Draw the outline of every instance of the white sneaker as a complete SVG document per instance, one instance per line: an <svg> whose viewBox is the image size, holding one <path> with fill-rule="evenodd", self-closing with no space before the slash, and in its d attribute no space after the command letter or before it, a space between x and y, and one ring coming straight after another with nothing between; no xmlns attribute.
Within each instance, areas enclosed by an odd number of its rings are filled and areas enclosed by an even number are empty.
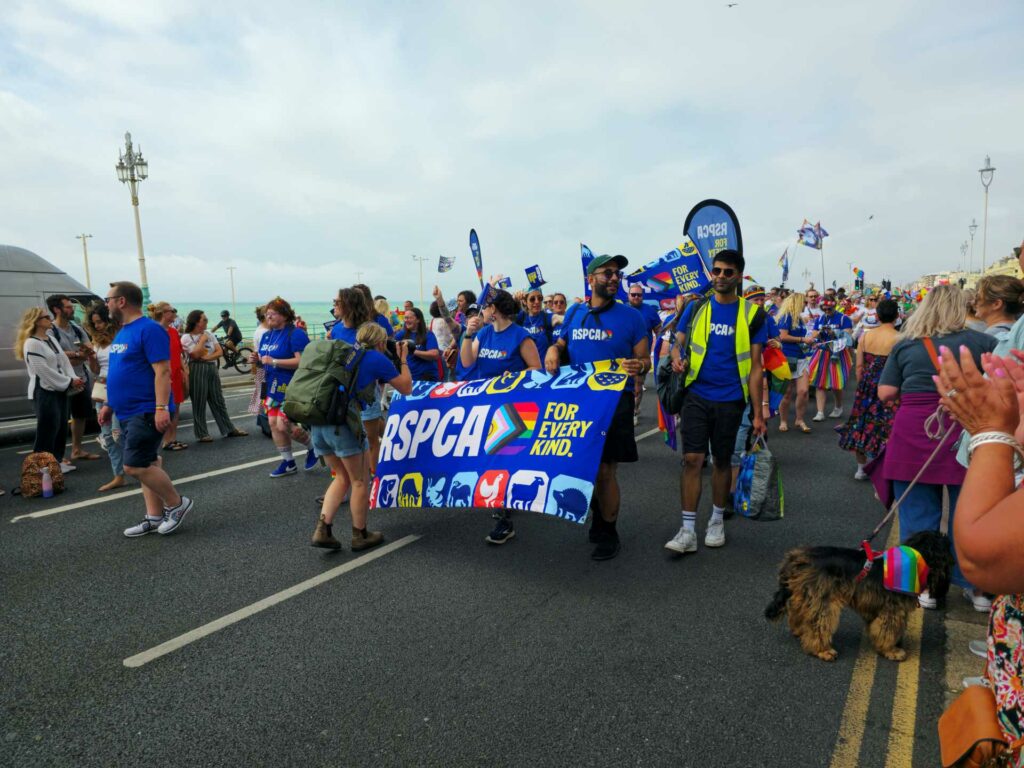
<svg viewBox="0 0 1024 768"><path fill-rule="evenodd" d="M714 548L724 546L725 542L724 520L719 522L709 522L706 532L705 541L705 546Z"/></svg>
<svg viewBox="0 0 1024 768"><path fill-rule="evenodd" d="M829 417L834 419L841 418L843 414L843 408L837 407L830 412Z"/></svg>
<svg viewBox="0 0 1024 768"><path fill-rule="evenodd" d="M969 588L963 588L963 594L964 598L971 602L976 612L987 613L991 610L991 601L982 594L972 592Z"/></svg>
<svg viewBox="0 0 1024 768"><path fill-rule="evenodd" d="M680 528L676 535L669 541L665 544L665 548L679 553L696 552L698 548L696 535L695 531L688 529L685 526Z"/></svg>
<svg viewBox="0 0 1024 768"><path fill-rule="evenodd" d="M639 416L638 414L634 414L633 419L633 425L637 427L639 420Z"/></svg>
<svg viewBox="0 0 1024 768"><path fill-rule="evenodd" d="M967 677L963 679L962 684L964 688L975 686L985 686L986 682L985 678L979 676L977 677Z"/></svg>
<svg viewBox="0 0 1024 768"><path fill-rule="evenodd" d="M854 479L859 481L868 479L869 475L862 470L859 466L856 472L855 471Z"/></svg>
<svg viewBox="0 0 1024 768"><path fill-rule="evenodd" d="M821 422L825 420L824 412L818 411L813 418L812 421L817 422Z"/></svg>
<svg viewBox="0 0 1024 768"><path fill-rule="evenodd" d="M982 640L970 640L968 646L971 653L982 658L987 659L987 642Z"/></svg>
<svg viewBox="0 0 1024 768"><path fill-rule="evenodd" d="M127 537L139 537L158 530L158 526L162 525L163 519L152 519L147 516L140 523L124 530L123 534Z"/></svg>
<svg viewBox="0 0 1024 768"><path fill-rule="evenodd" d="M933 610L937 608L937 600L931 597L928 591L926 590L920 593L918 597L919 603L920 606L925 609L929 609Z"/></svg>
<svg viewBox="0 0 1024 768"><path fill-rule="evenodd" d="M165 517L163 522L159 525L158 532L161 534L168 534L174 531L183 521L186 516L193 508L193 502L189 497L181 496L180 504L175 507L165 510Z"/></svg>
<svg viewBox="0 0 1024 768"><path fill-rule="evenodd" d="M60 467L62 474L66 474L77 470L77 466L66 462L61 462Z"/></svg>

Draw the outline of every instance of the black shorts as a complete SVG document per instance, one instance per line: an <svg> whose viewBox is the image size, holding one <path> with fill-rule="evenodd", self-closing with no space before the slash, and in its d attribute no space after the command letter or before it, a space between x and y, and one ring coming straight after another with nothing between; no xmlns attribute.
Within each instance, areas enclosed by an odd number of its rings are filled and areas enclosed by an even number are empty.
<svg viewBox="0 0 1024 768"><path fill-rule="evenodd" d="M686 393L681 413L681 428L683 440L683 453L706 455L710 443L712 455L717 463L727 467L730 463L736 439L742 422L743 413L747 406L746 402L741 400L721 402L708 401L690 391Z"/></svg>
<svg viewBox="0 0 1024 768"><path fill-rule="evenodd" d="M601 461L603 463L630 463L638 461L638 456L633 423L634 395L633 391L623 391L607 431Z"/></svg>
<svg viewBox="0 0 1024 768"><path fill-rule="evenodd" d="M91 399L91 389L88 387L77 394L69 397L69 412L71 417L75 419L88 419L93 415L94 411L93 401Z"/></svg>
<svg viewBox="0 0 1024 768"><path fill-rule="evenodd" d="M134 468L143 469L156 463L164 434L155 428L155 413L144 413L120 419L121 435L121 442L123 453L123 462L125 466Z"/></svg>

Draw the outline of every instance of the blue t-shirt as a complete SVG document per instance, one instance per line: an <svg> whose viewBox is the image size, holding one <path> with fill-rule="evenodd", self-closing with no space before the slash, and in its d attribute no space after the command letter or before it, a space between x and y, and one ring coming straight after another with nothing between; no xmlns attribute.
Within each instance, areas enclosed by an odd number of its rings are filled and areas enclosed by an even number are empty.
<svg viewBox="0 0 1024 768"><path fill-rule="evenodd" d="M378 313L375 318L375 322L381 326L386 332L389 338L394 338L394 329L387 317Z"/></svg>
<svg viewBox="0 0 1024 768"><path fill-rule="evenodd" d="M657 327L661 324L661 319L658 310L650 304L644 303L638 308L634 308L639 311L645 322L649 335Z"/></svg>
<svg viewBox="0 0 1024 768"><path fill-rule="evenodd" d="M292 359L297 351L301 353L309 343L309 338L305 331L293 325L288 325L280 329L273 329L264 334L261 340L259 353L261 357L266 355L278 360L285 359ZM266 367L267 396L283 395L287 384L294 375L295 370L276 367Z"/></svg>
<svg viewBox="0 0 1024 768"><path fill-rule="evenodd" d="M801 325L797 327L795 318L791 315L786 315L778 322L777 326L779 331L784 331L792 336L804 338L807 334L807 328ZM803 346L798 343L783 341L782 346L783 353L787 358L802 359L806 356Z"/></svg>
<svg viewBox="0 0 1024 768"><path fill-rule="evenodd" d="M838 312L833 312L831 316L822 314L814 318L813 327L817 331L824 327L828 327L838 330L845 330L852 331L853 327L852 321L849 317ZM833 337L838 334L833 333Z"/></svg>
<svg viewBox="0 0 1024 768"><path fill-rule="evenodd" d="M497 332L492 324L485 325L477 334L478 354L473 377L481 379L495 377L507 372L518 372L526 369L526 364L521 355L520 346L524 340L532 338L528 330L522 326L512 323L503 331Z"/></svg>
<svg viewBox="0 0 1024 768"><path fill-rule="evenodd" d="M361 359L355 383L355 389L360 390L375 382L388 383L399 375L394 365L387 356L374 349L370 349L365 351ZM352 365L356 364L353 359Z"/></svg>
<svg viewBox="0 0 1024 768"><path fill-rule="evenodd" d="M713 298L709 301L711 309L707 351L696 379L690 387L691 391L703 399L714 402L744 401L743 384L740 378L736 352L735 334L739 307L739 302L724 304ZM750 336L751 344L766 344L768 337L767 323L763 322L759 329ZM687 328L697 302L692 302L685 309L679 327ZM690 330L696 335L696 327Z"/></svg>
<svg viewBox="0 0 1024 768"><path fill-rule="evenodd" d="M778 325L774 317L766 313L766 318L767 336L769 340L772 339L778 338L780 334Z"/></svg>
<svg viewBox="0 0 1024 768"><path fill-rule="evenodd" d="M329 336L331 340L340 340L352 345L356 345L356 335L357 329L345 326L343 322L340 321L332 327Z"/></svg>
<svg viewBox="0 0 1024 768"><path fill-rule="evenodd" d="M413 380L420 381L438 381L438 366L436 360L426 360L412 354L411 349L407 359ZM436 336L428 330L425 344L415 348L421 351L435 350L439 348ZM409 338L415 340L415 334L407 334L406 328L402 328L395 335L395 340L399 341Z"/></svg>
<svg viewBox="0 0 1024 768"><path fill-rule="evenodd" d="M617 301L609 308L592 312L588 304L579 304L569 308L562 326L560 336L566 340L570 362L576 364L623 358L632 358L634 346L649 336L645 321L639 312L627 304ZM634 391L634 376L627 377L625 391Z"/></svg>
<svg viewBox="0 0 1024 768"><path fill-rule="evenodd" d="M551 313L546 310L532 316L524 312L520 314L519 323L528 333L535 343L542 363L548 348L552 342L555 330L552 321Z"/></svg>
<svg viewBox="0 0 1024 768"><path fill-rule="evenodd" d="M155 382L152 364L170 359L170 341L167 331L158 323L148 317L141 317L124 326L117 334L110 347L107 382L108 402L116 415L122 421L132 416L155 412L156 401ZM173 413L176 407L171 390L167 410Z"/></svg>

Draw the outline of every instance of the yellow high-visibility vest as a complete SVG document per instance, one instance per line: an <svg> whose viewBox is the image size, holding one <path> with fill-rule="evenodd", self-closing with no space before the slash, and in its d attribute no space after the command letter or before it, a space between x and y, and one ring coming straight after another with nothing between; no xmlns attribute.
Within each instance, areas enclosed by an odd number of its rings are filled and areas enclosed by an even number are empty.
<svg viewBox="0 0 1024 768"><path fill-rule="evenodd" d="M738 369L745 400L749 400L749 379L751 368L751 354L750 325L758 309L757 305L740 297L738 301L737 323L735 337L735 346ZM712 298L699 308L690 326L689 349L689 366L686 378L686 386L690 386L696 379L706 356L711 324L711 304L716 299Z"/></svg>

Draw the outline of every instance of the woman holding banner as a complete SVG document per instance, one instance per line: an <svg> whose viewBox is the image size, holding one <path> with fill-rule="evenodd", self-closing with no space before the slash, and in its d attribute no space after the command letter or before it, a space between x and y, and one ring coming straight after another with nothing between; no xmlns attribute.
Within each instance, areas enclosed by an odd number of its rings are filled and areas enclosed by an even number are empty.
<svg viewBox="0 0 1024 768"><path fill-rule="evenodd" d="M428 328L421 310L416 307L410 307L405 310L404 319L404 327L395 334L395 342L404 342L408 345L410 370L414 381L438 381L440 377L440 351L436 336Z"/></svg>
<svg viewBox="0 0 1024 768"><path fill-rule="evenodd" d="M528 331L515 322L520 306L511 294L503 290L498 290L491 305L484 308L482 314L470 319L461 343L460 360L465 369L472 372L467 378L482 379L496 377L506 373L516 373L526 370L540 370L541 364L536 344ZM496 511L497 523L485 541L492 544L502 544L516 535L507 509Z"/></svg>

